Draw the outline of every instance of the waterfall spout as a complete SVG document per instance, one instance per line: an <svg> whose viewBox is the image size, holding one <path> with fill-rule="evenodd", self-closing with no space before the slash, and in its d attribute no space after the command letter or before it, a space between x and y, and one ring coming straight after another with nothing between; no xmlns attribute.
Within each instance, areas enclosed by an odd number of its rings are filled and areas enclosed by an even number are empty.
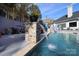
<svg viewBox="0 0 79 59"><path fill-rule="evenodd" d="M40 24L40 25L44 32L44 34L46 38L47 39L48 39L47 34L47 33L44 28L43 25Z"/></svg>

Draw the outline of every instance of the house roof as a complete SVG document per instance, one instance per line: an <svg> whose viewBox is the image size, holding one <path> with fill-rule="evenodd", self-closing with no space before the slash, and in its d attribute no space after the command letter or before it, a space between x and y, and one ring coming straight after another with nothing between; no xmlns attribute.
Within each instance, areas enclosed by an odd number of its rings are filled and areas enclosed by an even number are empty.
<svg viewBox="0 0 79 59"><path fill-rule="evenodd" d="M68 21L79 20L79 11L75 11L77 12L74 12L72 17L68 18L67 15L63 16L53 22L57 23L68 22Z"/></svg>

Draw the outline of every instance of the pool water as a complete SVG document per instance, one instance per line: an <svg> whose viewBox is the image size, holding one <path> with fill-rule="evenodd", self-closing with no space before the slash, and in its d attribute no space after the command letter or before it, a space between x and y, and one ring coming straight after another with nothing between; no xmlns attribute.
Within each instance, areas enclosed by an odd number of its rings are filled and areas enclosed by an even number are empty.
<svg viewBox="0 0 79 59"><path fill-rule="evenodd" d="M31 55L40 56L78 56L79 54L79 34L75 34L61 33L51 33L50 35L49 33L48 39L44 39L37 47L32 53Z"/></svg>

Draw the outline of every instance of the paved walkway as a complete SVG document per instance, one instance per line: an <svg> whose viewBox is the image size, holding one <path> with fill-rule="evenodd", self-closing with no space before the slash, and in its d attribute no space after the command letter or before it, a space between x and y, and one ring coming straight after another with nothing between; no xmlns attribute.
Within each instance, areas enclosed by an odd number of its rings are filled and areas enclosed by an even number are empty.
<svg viewBox="0 0 79 59"><path fill-rule="evenodd" d="M6 35L1 37L0 40L0 56L9 56L13 55L19 50L26 46L25 35L26 34L16 34L14 35Z"/></svg>

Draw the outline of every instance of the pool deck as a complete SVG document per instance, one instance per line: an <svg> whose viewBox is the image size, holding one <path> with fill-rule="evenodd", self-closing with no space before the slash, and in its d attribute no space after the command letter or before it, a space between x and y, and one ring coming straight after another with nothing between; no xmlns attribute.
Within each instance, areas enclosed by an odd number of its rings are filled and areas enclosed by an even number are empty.
<svg viewBox="0 0 79 59"><path fill-rule="evenodd" d="M56 32L61 33L68 33L75 34L79 34L79 30L60 30Z"/></svg>
<svg viewBox="0 0 79 59"><path fill-rule="evenodd" d="M41 40L36 43L31 42L33 43L28 43L28 45L23 48L16 53L15 55L18 56L23 56L29 52L31 49L32 51L32 47L33 48L42 41L45 37L42 37Z"/></svg>
<svg viewBox="0 0 79 59"><path fill-rule="evenodd" d="M18 56L23 56L31 50L36 44L34 43L30 44L29 44L23 48L14 55Z"/></svg>
<svg viewBox="0 0 79 59"><path fill-rule="evenodd" d="M1 37L0 38L0 56L10 56L14 55L17 51L21 49L27 45L27 42L25 42L25 34L23 33L19 34L15 34L11 35L4 35Z"/></svg>

